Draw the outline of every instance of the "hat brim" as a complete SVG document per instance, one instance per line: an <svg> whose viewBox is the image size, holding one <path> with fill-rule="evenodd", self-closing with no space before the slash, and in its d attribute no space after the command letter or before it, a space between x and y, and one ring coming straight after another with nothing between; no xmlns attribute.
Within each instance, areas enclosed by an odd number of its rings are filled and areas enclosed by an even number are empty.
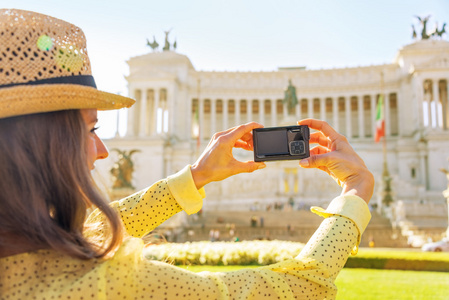
<svg viewBox="0 0 449 300"><path fill-rule="evenodd" d="M100 91L93 87L70 84L43 84L28 86L24 85L5 88L0 89L0 118L10 117L38 113L74 109L87 109L91 108L101 110L113 110L132 106L136 102L133 99L115 94Z"/></svg>

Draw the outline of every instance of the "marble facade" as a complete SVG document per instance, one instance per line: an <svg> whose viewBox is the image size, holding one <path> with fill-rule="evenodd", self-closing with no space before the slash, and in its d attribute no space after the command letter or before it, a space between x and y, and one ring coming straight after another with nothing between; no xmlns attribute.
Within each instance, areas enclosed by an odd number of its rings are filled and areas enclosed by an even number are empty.
<svg viewBox="0 0 449 300"><path fill-rule="evenodd" d="M324 119L340 132L345 135L376 177L376 192L372 203L379 203L382 186L383 158L382 143L374 143L376 104L380 93L385 94L387 157L394 199L403 203L431 203L436 210L447 210L447 204L441 192L447 188L446 176L439 169L448 167L449 147L449 42L442 40L420 40L399 49L393 62L389 64L332 69L310 70L303 68L282 68L269 72L221 72L196 70L187 56L171 51L155 52L131 58L128 62L129 68L128 84L129 95L138 101L128 112L126 136L105 140L108 147L126 150L137 149L141 151L134 156L135 168L133 185L140 189L183 168L187 164L192 164L207 144L213 133L249 121L258 121L267 127L290 124L296 120L310 117ZM268 168L251 174L243 174L207 186L204 210L248 210L256 207L262 209L273 203L293 201L295 206L326 205L340 190L335 182L319 170L300 169L295 161L267 163ZM289 79L296 88L299 104L290 112L282 101ZM97 170L108 184L108 171L116 157L112 153L109 158L97 163ZM240 160L252 160L252 153L237 150L234 155Z"/></svg>

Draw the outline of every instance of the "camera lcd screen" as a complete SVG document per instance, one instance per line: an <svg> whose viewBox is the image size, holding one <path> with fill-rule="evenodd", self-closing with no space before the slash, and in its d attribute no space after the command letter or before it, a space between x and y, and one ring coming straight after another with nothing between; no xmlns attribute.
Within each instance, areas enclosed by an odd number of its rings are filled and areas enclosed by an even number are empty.
<svg viewBox="0 0 449 300"><path fill-rule="evenodd" d="M288 144L287 132L284 128L280 130L276 130L264 131L259 132L259 138L257 141L258 155L280 155L289 153Z"/></svg>

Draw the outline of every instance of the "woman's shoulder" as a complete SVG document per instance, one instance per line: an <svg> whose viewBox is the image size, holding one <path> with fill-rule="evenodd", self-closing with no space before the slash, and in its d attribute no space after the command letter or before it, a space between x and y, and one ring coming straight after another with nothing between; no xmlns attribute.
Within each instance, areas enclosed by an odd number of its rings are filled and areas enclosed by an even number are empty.
<svg viewBox="0 0 449 300"><path fill-rule="evenodd" d="M84 299L91 299L85 295L96 295L99 291L99 287L108 275L121 276L128 271L123 268L117 269L121 264L129 266L130 261L136 262L136 258L140 260L143 243L140 239L132 238L128 238L124 242L110 258L96 259L90 259L86 260L72 257L52 249L45 249L27 252L0 258L0 294L3 296L10 296L10 299L19 299L25 295L38 294L45 297L56 296L66 299L65 296L69 296L73 299L82 299L79 297L84 297Z"/></svg>

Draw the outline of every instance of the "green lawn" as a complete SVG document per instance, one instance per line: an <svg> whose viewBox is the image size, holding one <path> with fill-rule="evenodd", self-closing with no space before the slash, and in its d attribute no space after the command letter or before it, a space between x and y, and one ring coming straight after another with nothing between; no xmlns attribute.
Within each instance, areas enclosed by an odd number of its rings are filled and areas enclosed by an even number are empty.
<svg viewBox="0 0 449 300"><path fill-rule="evenodd" d="M360 299L367 300L412 300L445 300L449 299L449 273L441 272L409 271L365 269L354 269L344 268L335 282L339 290L337 299L344 300ZM189 266L184 268L194 272L207 271L225 272L237 270L243 268L254 268L255 266Z"/></svg>
<svg viewBox="0 0 449 300"><path fill-rule="evenodd" d="M339 290L337 298L346 300L359 299L369 300L373 299L416 300L445 300L449 299L449 273L441 272L411 271L387 270L365 269L349 269L347 268L342 270L337 278L336 283Z"/></svg>

